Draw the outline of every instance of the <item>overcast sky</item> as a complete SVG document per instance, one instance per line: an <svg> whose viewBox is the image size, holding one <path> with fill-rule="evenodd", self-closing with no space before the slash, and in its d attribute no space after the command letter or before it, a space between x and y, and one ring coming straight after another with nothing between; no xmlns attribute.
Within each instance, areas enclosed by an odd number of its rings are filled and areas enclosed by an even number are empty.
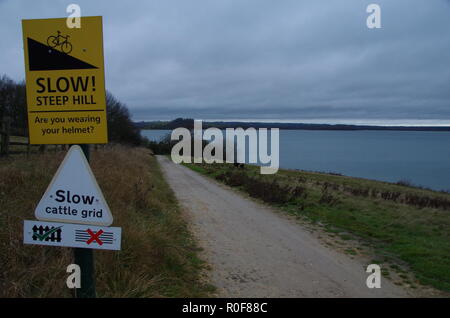
<svg viewBox="0 0 450 318"><path fill-rule="evenodd" d="M129 106L134 120L172 119L178 117L189 117L199 119L243 119L276 121L373 123L450 124L450 0L228 0L78 1L40 1L0 0L0 74L4 73L16 80L24 79L21 19L65 17L67 4L74 3L80 4L83 16L102 15L104 20L105 67L107 89ZM366 8L369 3L379 3L382 10L382 29L368 29Z"/></svg>

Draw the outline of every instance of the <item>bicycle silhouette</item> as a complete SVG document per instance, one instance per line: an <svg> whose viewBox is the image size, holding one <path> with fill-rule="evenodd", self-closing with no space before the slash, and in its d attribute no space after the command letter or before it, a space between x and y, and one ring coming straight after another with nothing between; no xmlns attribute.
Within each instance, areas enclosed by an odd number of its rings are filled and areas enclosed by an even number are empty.
<svg viewBox="0 0 450 318"><path fill-rule="evenodd" d="M54 48L60 46L60 48L62 52L67 54L71 52L72 50L72 44L68 41L69 35L65 36L62 36L60 31L57 31L57 36L49 36L47 39L47 43L49 47Z"/></svg>

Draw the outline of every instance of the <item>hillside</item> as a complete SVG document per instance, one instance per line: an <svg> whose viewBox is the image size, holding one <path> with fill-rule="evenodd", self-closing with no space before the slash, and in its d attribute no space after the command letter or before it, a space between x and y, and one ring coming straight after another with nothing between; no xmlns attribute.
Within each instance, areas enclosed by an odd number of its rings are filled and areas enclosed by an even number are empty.
<svg viewBox="0 0 450 318"><path fill-rule="evenodd" d="M421 285L429 285L446 292L450 292L450 208L450 194L411 187L403 184L393 184L343 176L292 170L280 170L276 175L259 175L259 167L247 165L243 168L236 168L231 164L185 164L190 168L237 189L255 199L277 208L298 220L312 226L313 231L317 231L326 244L340 249L350 255L362 255L372 259L372 263L381 264L383 276L398 278L396 283L413 289Z"/></svg>
<svg viewBox="0 0 450 318"><path fill-rule="evenodd" d="M173 193L165 182L155 159L148 149L119 146L107 146L91 152L91 166L111 210L114 218L113 226L122 227L122 251L95 251L97 293L98 297L206 297L213 288L201 282L201 271L205 264L197 257L198 249L191 235ZM63 157L65 152L53 151L33 154L27 159L25 155L15 155L7 159L0 159L0 252L0 297L71 297L71 293L66 284L66 267L73 262L73 249L22 244L23 220L34 220L34 209L44 192Z"/></svg>

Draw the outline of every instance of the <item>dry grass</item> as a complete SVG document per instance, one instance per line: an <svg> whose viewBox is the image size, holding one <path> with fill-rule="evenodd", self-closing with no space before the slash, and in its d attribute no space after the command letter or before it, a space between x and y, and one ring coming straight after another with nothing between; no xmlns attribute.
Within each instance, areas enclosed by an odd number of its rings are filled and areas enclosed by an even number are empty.
<svg viewBox="0 0 450 318"><path fill-rule="evenodd" d="M111 209L114 217L113 226L122 227L122 250L118 252L114 251L95 251L97 290L98 297L206 297L213 288L201 282L201 274L204 264L197 256L198 250L189 232L185 221L180 213L174 195L164 180L155 159L150 155L149 151L141 148L129 148L114 146L91 152L92 169ZM34 220L34 209L56 170L65 153L57 153L33 154L28 160L24 155L0 160L0 297L70 297L72 292L65 286L67 264L73 263L72 249L65 248L23 245L22 240L23 219Z"/></svg>
<svg viewBox="0 0 450 318"><path fill-rule="evenodd" d="M415 276L420 284L429 285L446 292L450 292L450 194L395 184L328 174L280 169L276 175L259 175L259 167L247 164L244 169L236 169L232 164L185 164L190 168L239 189L252 196L277 207L300 219L323 225L325 230L338 236L345 240L353 239L373 248L377 259L405 266L406 270ZM406 278L402 283L413 288L417 287ZM379 260L373 263L381 264Z"/></svg>

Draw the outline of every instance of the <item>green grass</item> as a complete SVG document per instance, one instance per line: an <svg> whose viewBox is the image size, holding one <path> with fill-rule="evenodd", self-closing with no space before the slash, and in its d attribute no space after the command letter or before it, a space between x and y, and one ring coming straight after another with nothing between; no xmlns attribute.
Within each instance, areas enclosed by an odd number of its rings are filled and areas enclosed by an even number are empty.
<svg viewBox="0 0 450 318"><path fill-rule="evenodd" d="M281 203L269 203L292 215L306 219L312 222L324 224L326 230L337 235L344 240L357 239L364 246L372 246L383 260L395 263L406 264L408 268L422 284L431 285L438 289L450 292L450 210L448 206L450 195L446 193L363 179L319 173L287 170L280 170L276 175L259 175L259 167L246 165L245 169L238 169L229 164L185 164L192 169L228 184L231 175L235 181L237 174L244 175L254 182L258 180L267 185L274 181L284 193L290 188L301 187L306 188L306 194L301 197L292 197ZM238 185L238 189L248 192L248 187ZM258 198L267 202L262 196Z"/></svg>
<svg viewBox="0 0 450 318"><path fill-rule="evenodd" d="M190 232L173 193L165 181L156 160L147 149L115 146L91 151L91 166L114 217L113 226L122 227L122 249L118 251L95 250L96 280L98 297L208 297L215 288L202 281L202 271L208 266L198 257L199 249ZM29 157L18 155L0 159L0 297L71 297L71 291L66 286L66 267L73 262L73 253L71 248L28 245L22 243L23 220L34 220L34 209L44 192L63 157L64 151L33 154Z"/></svg>

